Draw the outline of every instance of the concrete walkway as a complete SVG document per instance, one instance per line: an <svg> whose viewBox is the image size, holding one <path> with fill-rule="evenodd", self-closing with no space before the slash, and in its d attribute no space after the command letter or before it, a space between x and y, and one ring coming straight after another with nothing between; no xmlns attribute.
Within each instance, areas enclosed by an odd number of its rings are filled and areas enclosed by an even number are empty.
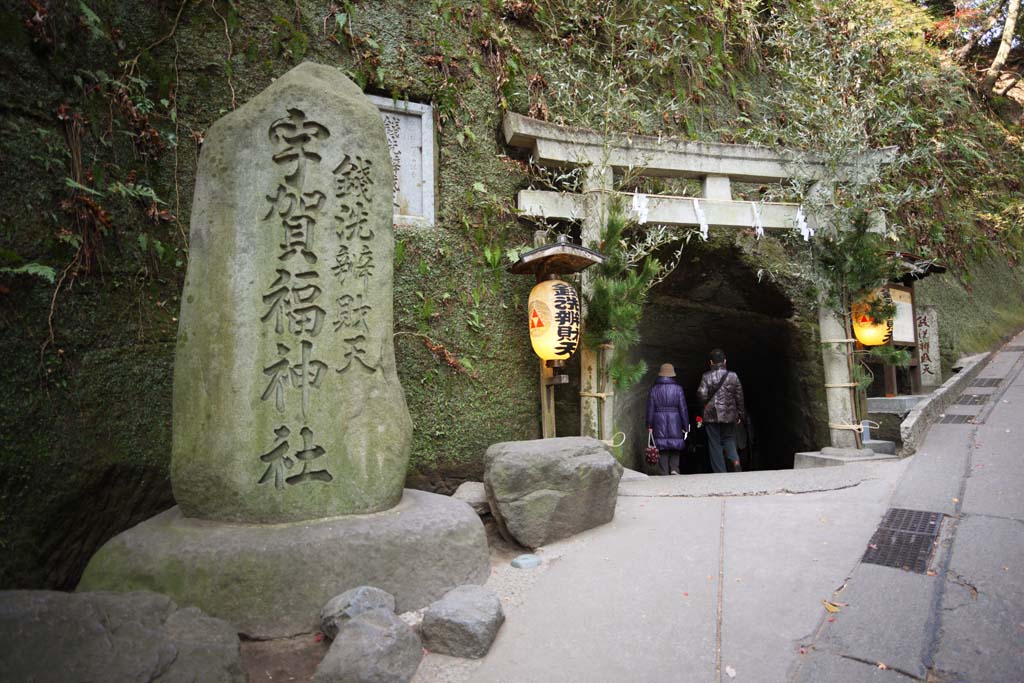
<svg viewBox="0 0 1024 683"><path fill-rule="evenodd" d="M539 551L546 563L534 578L516 599L506 596L507 620L488 656L467 677L478 682L773 681L1024 681L1024 356L1024 332L995 355L978 377L1004 379L998 387L965 393L992 393L984 405L954 407L947 411L976 413L975 424L935 424L916 455L901 461L795 471L664 477L622 483L614 522ZM927 571L921 574L860 561L886 511L892 507L942 513L942 532ZM839 609L827 612L824 600Z"/></svg>

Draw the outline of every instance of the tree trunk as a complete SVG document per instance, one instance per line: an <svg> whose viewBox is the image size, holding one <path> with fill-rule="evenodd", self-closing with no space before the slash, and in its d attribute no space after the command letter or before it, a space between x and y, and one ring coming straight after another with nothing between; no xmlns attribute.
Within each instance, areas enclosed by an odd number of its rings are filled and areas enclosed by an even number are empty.
<svg viewBox="0 0 1024 683"><path fill-rule="evenodd" d="M965 44L953 52L953 60L960 63L964 63L972 51L977 45L979 40L991 30L995 26L1002 14L1003 7L1006 5L1007 0L1002 0L993 7L991 11L985 19L984 24L976 28L969 36Z"/></svg>
<svg viewBox="0 0 1024 683"><path fill-rule="evenodd" d="M993 61L986 73L981 85L981 92L987 95L991 93L1009 54L1013 42L1016 24L1021 4L1021 0L1009 0L1006 19L999 48Z"/></svg>

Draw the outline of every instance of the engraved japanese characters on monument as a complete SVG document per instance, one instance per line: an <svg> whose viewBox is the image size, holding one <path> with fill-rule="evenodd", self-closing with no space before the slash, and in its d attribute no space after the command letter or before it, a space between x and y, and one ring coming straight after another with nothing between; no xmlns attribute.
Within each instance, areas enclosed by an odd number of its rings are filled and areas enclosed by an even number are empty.
<svg viewBox="0 0 1024 683"><path fill-rule="evenodd" d="M389 509L401 498L411 435L411 423L395 370L392 336L393 176L384 126L376 109L351 81L332 68L306 63L289 72L244 106L215 123L207 135L200 158L192 220L190 260L182 305L174 383L172 480L176 499L187 517L260 523L295 521Z"/></svg>

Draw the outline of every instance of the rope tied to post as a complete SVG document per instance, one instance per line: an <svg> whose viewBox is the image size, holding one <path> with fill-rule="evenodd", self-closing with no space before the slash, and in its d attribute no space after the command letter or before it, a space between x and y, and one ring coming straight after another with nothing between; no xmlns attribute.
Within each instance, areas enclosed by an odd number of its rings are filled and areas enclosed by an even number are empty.
<svg viewBox="0 0 1024 683"><path fill-rule="evenodd" d="M869 429L880 429L880 424L870 420L863 420L859 425L853 425L834 423L829 423L829 428L834 429L854 431L859 434L863 433L866 424Z"/></svg>
<svg viewBox="0 0 1024 683"><path fill-rule="evenodd" d="M613 434L612 439L608 440L602 440L602 444L603 443L612 447L612 448L616 448L623 445L626 439L625 432L620 431ZM618 443L614 443L616 438L617 437L622 436Z"/></svg>

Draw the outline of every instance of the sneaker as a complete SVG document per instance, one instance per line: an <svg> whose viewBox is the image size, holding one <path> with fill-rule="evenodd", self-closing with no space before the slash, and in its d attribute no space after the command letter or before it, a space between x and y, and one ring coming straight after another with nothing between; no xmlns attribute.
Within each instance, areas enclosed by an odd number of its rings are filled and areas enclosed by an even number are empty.
<svg viewBox="0 0 1024 683"><path fill-rule="evenodd" d="M680 472L674 470L670 472L670 475L678 475L679 473Z"/></svg>
<svg viewBox="0 0 1024 683"><path fill-rule="evenodd" d="M737 460L732 462L733 470L735 472L742 472L740 461Z"/></svg>

